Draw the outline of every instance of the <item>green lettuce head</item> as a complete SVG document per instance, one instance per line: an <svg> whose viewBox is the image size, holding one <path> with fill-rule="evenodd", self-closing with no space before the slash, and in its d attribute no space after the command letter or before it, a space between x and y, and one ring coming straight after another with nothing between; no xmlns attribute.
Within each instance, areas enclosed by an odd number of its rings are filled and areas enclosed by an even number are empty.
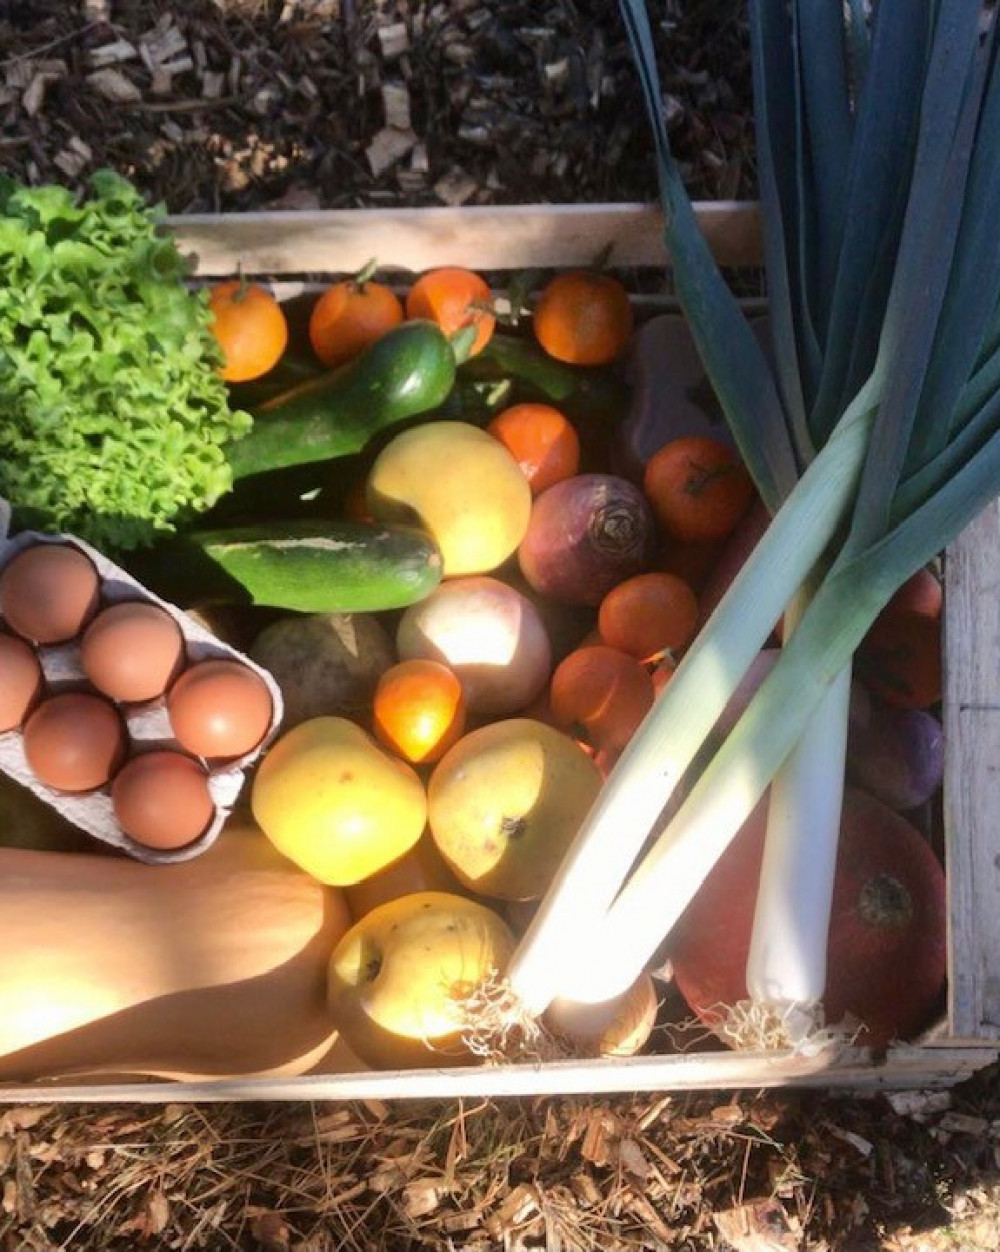
<svg viewBox="0 0 1000 1252"><path fill-rule="evenodd" d="M12 503L17 521L41 530L66 530L105 548L128 549L144 545L173 530L181 519L209 508L232 484L224 446L250 429L250 415L229 408L226 386L217 374L221 356L212 332L206 294L184 285L190 266L160 229L161 210L148 208L130 182L105 170L91 178L91 194L81 200L62 187L25 188L0 179L0 494Z"/></svg>

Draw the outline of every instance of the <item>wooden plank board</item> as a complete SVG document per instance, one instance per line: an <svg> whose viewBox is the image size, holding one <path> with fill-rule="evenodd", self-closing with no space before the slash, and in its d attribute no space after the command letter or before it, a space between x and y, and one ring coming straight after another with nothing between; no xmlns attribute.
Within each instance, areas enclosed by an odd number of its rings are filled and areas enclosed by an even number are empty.
<svg viewBox="0 0 1000 1252"><path fill-rule="evenodd" d="M586 265L610 244L612 266L665 267L669 260L662 238L662 217L659 208L640 204L604 205L560 205L372 210L338 210L181 216L168 218L166 223L183 252L197 255L197 276L231 276L239 270L257 275L354 273L374 257L386 269L420 270L446 264L489 270ZM739 267L758 265L761 252L759 216L755 203L721 202L697 205L699 221L715 255L724 266Z"/></svg>
<svg viewBox="0 0 1000 1252"><path fill-rule="evenodd" d="M946 856L949 884L949 1025L951 1034L986 1039L1000 1039L1000 503L990 504L948 550L946 564L945 631L945 691L944 714L946 757L944 800Z"/></svg>
<svg viewBox="0 0 1000 1252"><path fill-rule="evenodd" d="M793 1087L865 1092L947 1086L961 1081L997 1058L997 1048L935 1048L931 1053L917 1045L892 1048L887 1061L878 1063L864 1049L846 1049L835 1057L756 1052L650 1056L610 1061L566 1061L556 1063L311 1075L297 1078L224 1080L197 1083L173 1082L81 1084L75 1085L32 1084L0 1086L0 1103L130 1103L260 1101L495 1098L546 1095L616 1094L642 1091L740 1089Z"/></svg>

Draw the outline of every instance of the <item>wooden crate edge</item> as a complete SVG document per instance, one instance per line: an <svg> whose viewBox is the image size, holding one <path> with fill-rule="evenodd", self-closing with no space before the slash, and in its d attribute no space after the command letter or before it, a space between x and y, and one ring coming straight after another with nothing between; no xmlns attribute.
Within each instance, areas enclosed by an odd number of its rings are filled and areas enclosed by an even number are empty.
<svg viewBox="0 0 1000 1252"><path fill-rule="evenodd" d="M165 224L183 252L195 254L197 277L230 276L241 270L248 275L288 275L356 272L374 257L387 270L422 270L443 264L487 270L578 266L592 263L604 247L611 246L610 264L623 267L667 267L670 261L663 242L662 215L657 207L643 203L586 205L577 204L289 211L167 217ZM759 210L755 202L701 202L695 206L700 225L719 263L730 268L759 266L761 253Z"/></svg>
<svg viewBox="0 0 1000 1252"><path fill-rule="evenodd" d="M897 1045L880 1060L861 1048L847 1048L835 1055L810 1056L790 1053L728 1052L631 1058L613 1061L567 1061L543 1065L521 1064L493 1067L335 1073L286 1078L253 1078L199 1082L140 1082L7 1084L0 1087L0 1103L118 1103L300 1101L489 1098L622 1094L665 1091L756 1090L767 1088L824 1089L858 1093L947 1087L959 1083L998 1059L1000 1047L967 1045L962 1047Z"/></svg>

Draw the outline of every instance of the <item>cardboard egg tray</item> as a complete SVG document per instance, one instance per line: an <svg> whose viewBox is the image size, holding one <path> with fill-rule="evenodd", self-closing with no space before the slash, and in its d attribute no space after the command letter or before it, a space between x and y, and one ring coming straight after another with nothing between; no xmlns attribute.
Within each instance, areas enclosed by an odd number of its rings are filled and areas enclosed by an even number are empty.
<svg viewBox="0 0 1000 1252"><path fill-rule="evenodd" d="M109 787L82 794L61 793L40 782L28 766L19 729L0 734L0 768L93 838L142 862L157 864L180 862L198 855L214 842L240 794L248 768L276 734L283 712L281 693L272 676L240 652L226 644L178 608L151 593L125 571L88 544L74 536L23 532L8 539L9 506L0 500L0 570L22 549L41 543L72 544L92 561L101 579L101 607L138 599L165 609L178 624L184 638L187 665L210 659L226 659L240 662L264 679L272 699L272 721L266 736L250 754L214 765L201 761L209 771L209 789L216 811L210 826L196 840L178 849L163 850L146 847L129 837L116 822ZM130 743L130 755L142 750L179 748L169 722L164 697L144 704L119 706ZM49 694L78 689L93 690L80 665L79 639L66 643L36 647Z"/></svg>

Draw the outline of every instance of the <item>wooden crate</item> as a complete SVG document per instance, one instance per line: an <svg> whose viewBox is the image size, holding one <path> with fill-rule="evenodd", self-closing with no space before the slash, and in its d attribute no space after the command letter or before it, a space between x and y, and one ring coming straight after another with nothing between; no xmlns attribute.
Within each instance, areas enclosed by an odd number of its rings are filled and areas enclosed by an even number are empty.
<svg viewBox="0 0 1000 1252"><path fill-rule="evenodd" d="M304 1077L192 1083L126 1082L1 1085L0 1102L131 1102L438 1098L777 1087L786 1086L859 1090L948 1086L1000 1057L1000 554L1000 505L989 506L946 553L945 680L944 712L947 745L944 808L949 920L949 984L946 1017L918 1042L893 1047L882 1057L861 1048L844 1048L836 1056L767 1052L711 1053L415 1071L321 1073ZM491 271L586 264L610 243L614 265L662 269L668 265L658 211L645 205L617 205L297 212L177 218L168 223L183 250L198 255L198 276L208 278L237 272L299 283L355 271L376 255L386 270L417 271L446 263ZM759 220L753 204L699 205L699 221L719 261L729 267L754 267L760 260Z"/></svg>

